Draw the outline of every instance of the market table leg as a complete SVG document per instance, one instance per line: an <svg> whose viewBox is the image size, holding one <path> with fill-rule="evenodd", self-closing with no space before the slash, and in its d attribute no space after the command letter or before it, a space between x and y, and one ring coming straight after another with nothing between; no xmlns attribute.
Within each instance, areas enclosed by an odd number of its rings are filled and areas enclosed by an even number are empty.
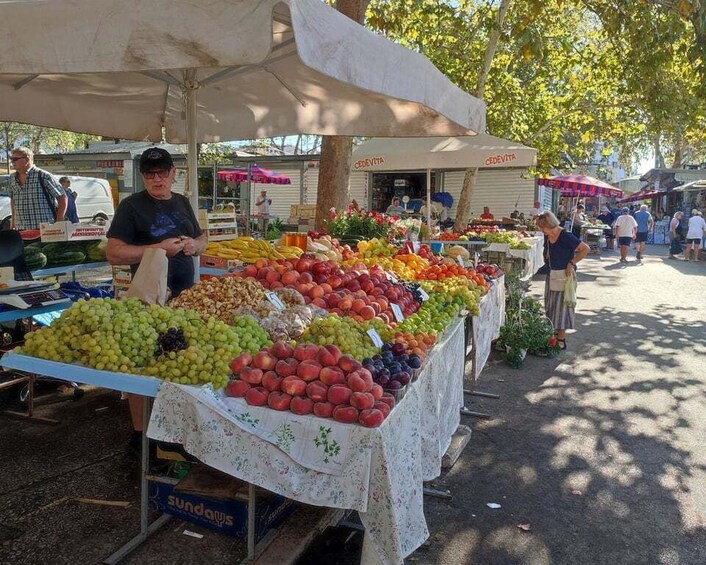
<svg viewBox="0 0 706 565"><path fill-rule="evenodd" d="M149 441L146 432L149 424L150 412L150 398L145 396L143 400L142 418L143 422L141 450L140 501L140 533L129 541L106 559L103 563L112 565L118 562L146 540L150 535L156 531L172 517L168 514L163 514L156 520L149 525L149 486L148 482L149 460Z"/></svg>
<svg viewBox="0 0 706 565"><path fill-rule="evenodd" d="M26 375L26 378L28 382L28 407L26 413L8 410L5 411L5 414L11 417L27 420L38 423L53 425L59 424L59 420L44 417L34 416L34 388L36 375L31 373Z"/></svg>

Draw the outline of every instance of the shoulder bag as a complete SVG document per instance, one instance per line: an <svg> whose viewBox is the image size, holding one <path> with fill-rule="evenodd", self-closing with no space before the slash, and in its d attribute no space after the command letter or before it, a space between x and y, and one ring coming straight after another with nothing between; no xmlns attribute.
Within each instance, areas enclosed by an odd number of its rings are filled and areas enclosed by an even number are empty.
<svg viewBox="0 0 706 565"><path fill-rule="evenodd" d="M56 220L57 211L58 205L56 198L52 197L49 193L45 184L42 171L38 170L38 180L41 187L46 200L52 212L54 219Z"/></svg>

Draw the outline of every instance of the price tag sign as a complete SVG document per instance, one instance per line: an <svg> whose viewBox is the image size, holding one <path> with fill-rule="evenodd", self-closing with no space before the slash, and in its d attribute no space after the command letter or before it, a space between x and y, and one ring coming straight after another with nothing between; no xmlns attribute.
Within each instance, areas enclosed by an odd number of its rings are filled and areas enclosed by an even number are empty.
<svg viewBox="0 0 706 565"><path fill-rule="evenodd" d="M423 302L429 300L429 296L425 291L424 289L420 287L419 290L419 292Z"/></svg>
<svg viewBox="0 0 706 565"><path fill-rule="evenodd" d="M285 305L281 300L278 295L271 291L265 293L266 297L276 309L281 311L285 310Z"/></svg>
<svg viewBox="0 0 706 565"><path fill-rule="evenodd" d="M465 267L464 261L461 255L460 254L456 256L456 260L459 265L463 267Z"/></svg>
<svg viewBox="0 0 706 565"><path fill-rule="evenodd" d="M413 245L414 253L418 253L420 249L420 245L419 242L413 242Z"/></svg>
<svg viewBox="0 0 706 565"><path fill-rule="evenodd" d="M367 332L373 343L376 347L380 348L383 346L383 342L380 336L375 329L369 329Z"/></svg>
<svg viewBox="0 0 706 565"><path fill-rule="evenodd" d="M402 311L399 305L391 302L390 306L397 322L403 322L404 320L404 316Z"/></svg>
<svg viewBox="0 0 706 565"><path fill-rule="evenodd" d="M386 271L386 274L388 279L391 283L396 284L399 282L397 278L393 273Z"/></svg>

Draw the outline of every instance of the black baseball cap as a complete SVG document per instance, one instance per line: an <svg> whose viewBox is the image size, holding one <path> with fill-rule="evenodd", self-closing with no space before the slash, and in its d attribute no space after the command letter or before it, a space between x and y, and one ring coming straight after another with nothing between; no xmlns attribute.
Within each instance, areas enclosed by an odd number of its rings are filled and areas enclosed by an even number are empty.
<svg viewBox="0 0 706 565"><path fill-rule="evenodd" d="M142 173L157 169L169 170L174 167L172 157L169 152L162 148L156 147L152 147L145 150L140 157L139 164L139 171Z"/></svg>

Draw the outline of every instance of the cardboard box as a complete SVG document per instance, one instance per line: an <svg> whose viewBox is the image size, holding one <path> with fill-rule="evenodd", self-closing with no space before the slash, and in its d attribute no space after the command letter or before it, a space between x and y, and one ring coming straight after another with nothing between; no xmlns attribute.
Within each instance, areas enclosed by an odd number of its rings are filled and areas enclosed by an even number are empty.
<svg viewBox="0 0 706 565"><path fill-rule="evenodd" d="M149 498L152 505L159 511L173 515L190 522L201 525L232 537L245 538L247 534L247 502L243 500L223 499L223 500L178 491L176 485L151 479L149 483ZM258 488L256 503L256 528L255 537L257 542L263 538L269 530L276 527L295 509L296 505L294 501ZM247 486L243 485L244 495L247 495Z"/></svg>
<svg viewBox="0 0 706 565"><path fill-rule="evenodd" d="M40 224L40 233L41 241L46 243L55 242L93 240L105 238L110 224L103 225L83 224L74 224L70 222L57 222L55 223L44 223Z"/></svg>
<svg viewBox="0 0 706 565"><path fill-rule="evenodd" d="M228 270L233 269L244 268L244 265L242 261L235 259L228 259L215 256L205 255L201 255L199 259L199 263L201 267Z"/></svg>

